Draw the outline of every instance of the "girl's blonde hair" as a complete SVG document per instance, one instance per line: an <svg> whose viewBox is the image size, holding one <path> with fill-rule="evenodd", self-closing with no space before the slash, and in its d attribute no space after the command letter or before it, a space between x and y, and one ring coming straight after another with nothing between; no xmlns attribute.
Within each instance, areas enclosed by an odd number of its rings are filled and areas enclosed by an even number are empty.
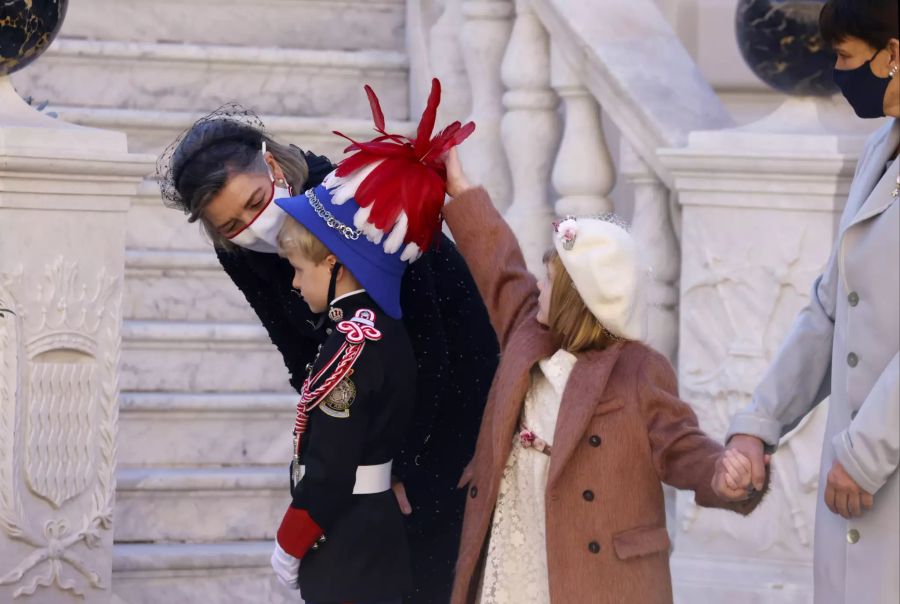
<svg viewBox="0 0 900 604"><path fill-rule="evenodd" d="M603 349L623 339L611 334L590 311L585 304L575 286L558 253L554 248L544 254L544 263L552 277L552 288L548 316L548 328L558 338L560 347L570 352L575 353L593 349Z"/></svg>
<svg viewBox="0 0 900 604"><path fill-rule="evenodd" d="M280 255L285 256L294 252L298 253L317 265L323 262L332 252L314 235L302 224L290 216L286 216L277 238Z"/></svg>

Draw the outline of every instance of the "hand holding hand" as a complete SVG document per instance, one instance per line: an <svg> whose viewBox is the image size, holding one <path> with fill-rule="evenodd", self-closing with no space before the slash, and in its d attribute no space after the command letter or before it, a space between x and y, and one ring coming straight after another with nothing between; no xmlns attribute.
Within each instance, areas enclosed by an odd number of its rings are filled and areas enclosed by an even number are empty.
<svg viewBox="0 0 900 604"><path fill-rule="evenodd" d="M728 442L727 449L736 451L741 454L749 460L751 467L751 484L754 490L760 491L764 488L766 479L767 467L771 459L771 455L767 455L764 450L765 444L761 439L753 436L739 434L732 437Z"/></svg>
<svg viewBox="0 0 900 604"><path fill-rule="evenodd" d="M840 462L835 460L828 474L824 498L826 504L830 511L847 519L861 517L864 512L873 506L873 496L862 489L846 471Z"/></svg>
<svg viewBox="0 0 900 604"><path fill-rule="evenodd" d="M741 501L747 499L753 490L752 481L752 468L749 458L736 450L730 449L724 451L716 462L716 470L711 486L718 496L727 501Z"/></svg>

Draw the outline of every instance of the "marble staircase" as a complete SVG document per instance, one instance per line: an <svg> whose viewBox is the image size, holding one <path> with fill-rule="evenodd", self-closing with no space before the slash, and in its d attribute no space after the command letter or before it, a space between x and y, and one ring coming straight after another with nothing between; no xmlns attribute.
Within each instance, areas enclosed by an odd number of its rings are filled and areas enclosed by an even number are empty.
<svg viewBox="0 0 900 604"><path fill-rule="evenodd" d="M268 567L272 539L285 506L290 427L295 401L283 362L241 294L223 272L199 226L187 224L183 215L164 206L150 177L133 200L128 219L114 552L113 601L141 604L296 602L296 597L276 584ZM409 130L409 69L405 38L405 0L120 0L80 0L72 5L60 36L41 61L12 78L18 92L49 104L60 119L87 126L127 132L130 151L157 154L200 115L232 100L256 111L276 138L337 158L344 144L331 130L364 137L372 130L370 114L362 83L370 83L378 92L389 120L401 131Z"/></svg>

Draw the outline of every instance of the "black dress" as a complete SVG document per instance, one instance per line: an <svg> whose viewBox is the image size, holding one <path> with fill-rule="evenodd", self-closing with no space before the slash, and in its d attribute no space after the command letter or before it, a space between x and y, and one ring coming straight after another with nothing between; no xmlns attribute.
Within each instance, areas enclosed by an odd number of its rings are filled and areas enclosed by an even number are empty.
<svg viewBox="0 0 900 604"><path fill-rule="evenodd" d="M447 603L450 594L464 507L464 493L456 489L457 481L473 453L486 398L498 361L499 349L487 312L466 264L450 240L443 236L438 246L409 267L402 283L401 298L404 324L409 335L418 366L417 401L403 452L394 460L394 474L403 481L414 511L407 521L415 590L405 601L413 604ZM291 287L293 270L288 261L276 255L243 250L216 250L223 268L246 297L281 354L290 373L292 386L300 392L307 363L312 361L325 335L314 328L318 320ZM305 188L316 186L334 168L326 158L306 152L310 175Z"/></svg>

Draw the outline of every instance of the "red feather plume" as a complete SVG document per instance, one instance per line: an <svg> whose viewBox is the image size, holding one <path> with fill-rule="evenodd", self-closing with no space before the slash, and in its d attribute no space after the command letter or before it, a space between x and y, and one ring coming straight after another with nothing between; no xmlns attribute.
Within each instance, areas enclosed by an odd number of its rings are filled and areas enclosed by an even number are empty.
<svg viewBox="0 0 900 604"><path fill-rule="evenodd" d="M381 162L359 185L353 197L361 208L371 207L368 221L379 230L386 232L392 229L401 213L405 212L408 222L403 244L415 243L422 252L429 248L441 226L441 216L446 186L446 170L441 158L443 154L469 137L476 130L473 122L463 125L458 121L451 124L432 138L441 92L440 82L435 78L414 139L386 132L384 115L377 97L371 87L366 84L365 89L371 106L375 128L379 136L367 142L359 142L339 132L334 133L351 142L344 153L353 153L337 164L336 176L345 177L376 162Z"/></svg>

